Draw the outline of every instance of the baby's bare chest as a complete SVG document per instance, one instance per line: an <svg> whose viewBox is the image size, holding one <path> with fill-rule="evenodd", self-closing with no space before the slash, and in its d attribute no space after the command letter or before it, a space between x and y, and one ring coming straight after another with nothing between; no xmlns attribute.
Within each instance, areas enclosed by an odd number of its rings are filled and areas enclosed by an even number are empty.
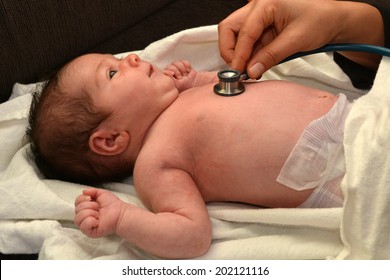
<svg viewBox="0 0 390 280"><path fill-rule="evenodd" d="M223 200L228 200L235 196L238 201L245 201L280 187L276 179L283 165L304 129L311 121L321 116L331 108L331 102L321 104L315 96L306 100L299 96L281 95L277 96L253 95L257 92L249 91L240 96L228 98L201 92L199 96L195 96L195 92L178 100L171 108L160 117L151 131L145 145L144 155L161 168L171 168L182 170L191 176L206 201Z"/></svg>
<svg viewBox="0 0 390 280"><path fill-rule="evenodd" d="M293 118L273 118L272 112L255 108L251 103L246 108L237 105L208 103L201 106L199 102L188 103L189 108L185 110L179 110L164 117L150 136L148 145L156 154L149 154L156 161L161 161L166 167L182 169L192 176L200 188L204 190L218 186L234 185L245 182L249 185L258 184L263 180L271 181L278 173L295 144L305 124L290 123Z"/></svg>

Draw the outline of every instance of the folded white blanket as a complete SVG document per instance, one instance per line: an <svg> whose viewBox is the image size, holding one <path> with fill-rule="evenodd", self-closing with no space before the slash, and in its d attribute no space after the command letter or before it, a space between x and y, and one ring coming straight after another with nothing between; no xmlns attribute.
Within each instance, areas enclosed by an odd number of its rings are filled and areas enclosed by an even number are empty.
<svg viewBox="0 0 390 280"><path fill-rule="evenodd" d="M390 105L390 94L386 92L386 84L390 84L389 76L390 61L383 59L373 91L356 102L347 121L345 144L347 161L347 173L343 186L346 196L345 208L329 209L264 209L235 203L216 203L208 205L213 227L213 242L210 249L201 259L269 259L390 258L389 223L390 192L389 157L386 152L390 149L389 109ZM74 207L72 202L85 186L42 178L33 163L29 162L26 153L28 145L23 146L22 140L27 120L27 113L31 98L29 94L35 86L15 84L13 99L0 105L0 252L5 253L40 253L40 259L146 259L154 257L134 247L116 236L94 239L84 236L72 223ZM213 70L225 68L225 64L219 56L216 26L208 26L184 31L154 43L142 51L137 52L141 57L162 67L176 59L188 59L197 70ZM349 80L328 54L319 54L292 61L278 66L264 75L263 79L287 79L336 93L343 92L352 100L364 93L353 88ZM107 184L106 187L128 202L142 206L129 179L125 182Z"/></svg>
<svg viewBox="0 0 390 280"><path fill-rule="evenodd" d="M339 258L360 259L390 259L390 147L390 58L383 58L372 90L366 95L356 101L347 120L344 143L346 155L347 174L344 183L344 190L347 194L341 228L341 234L345 249L340 253Z"/></svg>

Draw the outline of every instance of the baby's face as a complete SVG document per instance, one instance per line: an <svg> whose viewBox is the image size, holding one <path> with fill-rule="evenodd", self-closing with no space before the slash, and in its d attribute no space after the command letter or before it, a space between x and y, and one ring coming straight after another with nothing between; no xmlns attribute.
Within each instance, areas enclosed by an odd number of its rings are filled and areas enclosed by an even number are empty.
<svg viewBox="0 0 390 280"><path fill-rule="evenodd" d="M168 107L178 96L178 92L171 77L165 75L161 70L149 63L140 59L137 55L131 54L121 60L111 55L95 54L89 54L80 57L71 62L66 71L64 71L62 84L69 88L68 92L74 92L79 93L81 89L87 92L91 97L96 107L107 112L117 115L118 119L133 117L134 118L142 118L143 114L160 113Z"/></svg>

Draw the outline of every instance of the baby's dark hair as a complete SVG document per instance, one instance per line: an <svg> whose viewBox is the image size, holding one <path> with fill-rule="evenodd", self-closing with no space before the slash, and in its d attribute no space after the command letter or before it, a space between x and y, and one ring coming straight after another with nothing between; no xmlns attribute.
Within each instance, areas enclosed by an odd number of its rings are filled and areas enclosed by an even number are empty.
<svg viewBox="0 0 390 280"><path fill-rule="evenodd" d="M100 184L106 182L120 180L130 175L132 171L132 164L124 161L120 156L105 156L94 153L89 147L89 137L102 121L109 117L110 113L99 112L93 104L92 98L87 92L83 91L78 94L70 94L62 87L60 81L63 69L52 75L40 92L36 91L33 95L29 116L29 126L26 132L27 139L30 143L29 157L33 159L41 172L47 179L56 179L83 184Z"/></svg>

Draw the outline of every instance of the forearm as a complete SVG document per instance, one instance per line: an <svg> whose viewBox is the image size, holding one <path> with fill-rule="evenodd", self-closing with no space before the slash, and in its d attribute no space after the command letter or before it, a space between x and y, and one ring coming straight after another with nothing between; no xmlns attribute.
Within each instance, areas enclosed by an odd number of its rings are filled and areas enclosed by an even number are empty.
<svg viewBox="0 0 390 280"><path fill-rule="evenodd" d="M165 258L188 258L200 256L208 250L211 242L211 224L209 218L198 220L193 220L183 215L169 212L163 213L155 213L126 204L125 205L116 227L116 233L127 241L148 252L157 256Z"/></svg>
<svg viewBox="0 0 390 280"><path fill-rule="evenodd" d="M390 48L390 4L388 3L386 4L381 5L383 6L373 4L380 12L381 13L384 27L384 46L388 48Z"/></svg>
<svg viewBox="0 0 390 280"><path fill-rule="evenodd" d="M382 46L384 45L384 29L383 20L380 11L373 6L365 3L342 1L337 1L337 6L334 7L339 10L339 19L336 24L339 24L339 31L337 35L334 39L335 43L343 43L347 42L352 43L361 43Z"/></svg>
<svg viewBox="0 0 390 280"><path fill-rule="evenodd" d="M337 1L337 5L334 7L339 10L338 14L340 18L336 21L339 25L338 32L332 43L356 43L383 46L385 42L383 18L379 10L373 6L363 3L343 1ZM346 57L355 62L371 69L376 69L381 58L382 57L375 55L366 53L346 52L341 53Z"/></svg>

